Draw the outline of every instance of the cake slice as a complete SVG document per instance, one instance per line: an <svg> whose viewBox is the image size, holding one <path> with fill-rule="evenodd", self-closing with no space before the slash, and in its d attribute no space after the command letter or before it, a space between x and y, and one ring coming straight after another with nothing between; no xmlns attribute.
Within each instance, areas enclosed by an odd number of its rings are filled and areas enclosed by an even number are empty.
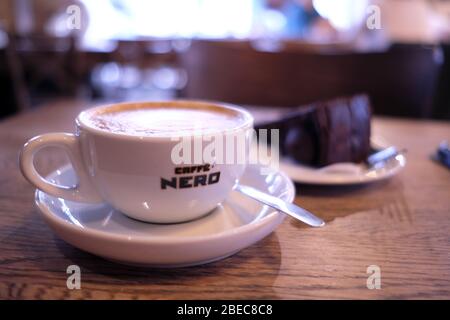
<svg viewBox="0 0 450 320"><path fill-rule="evenodd" d="M360 162L366 159L370 151L370 127L371 109L369 100L366 95L356 95L348 97L343 97L331 100L314 103L310 105L300 107L275 121L259 124L255 128L280 129L280 146L282 155L287 156L301 163L314 166L324 166L339 162Z"/></svg>

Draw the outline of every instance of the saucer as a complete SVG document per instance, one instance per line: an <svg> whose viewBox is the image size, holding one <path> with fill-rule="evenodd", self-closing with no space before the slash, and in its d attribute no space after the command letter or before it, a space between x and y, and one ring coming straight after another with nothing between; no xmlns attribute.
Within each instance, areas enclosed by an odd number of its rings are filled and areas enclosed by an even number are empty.
<svg viewBox="0 0 450 320"><path fill-rule="evenodd" d="M351 185L371 183L387 179L397 174L406 164L406 159L404 155L400 154L386 162L385 166L377 168L369 168L363 163L340 163L320 168L316 168L300 164L289 158L281 158L279 168L284 172L295 182L299 183L315 185L326 185L330 186L337 185ZM391 145L382 138L377 136L371 138L372 149L379 150Z"/></svg>
<svg viewBox="0 0 450 320"><path fill-rule="evenodd" d="M270 234L284 219L285 215L277 211L233 191L225 201L209 214L196 220L178 224L153 224L141 222L130 218L106 204L90 204L73 202L51 196L39 190L35 191L35 203L43 217L57 235L70 244L80 249L110 260L124 264L155 267L178 267L204 264L225 258L255 243ZM272 170L264 175L260 174L262 167L255 165L250 165L241 179L240 183L253 187L290 202L295 198L295 188L291 180L281 172ZM54 183L68 186L76 184L76 176L71 166L67 165L50 174L47 179Z"/></svg>

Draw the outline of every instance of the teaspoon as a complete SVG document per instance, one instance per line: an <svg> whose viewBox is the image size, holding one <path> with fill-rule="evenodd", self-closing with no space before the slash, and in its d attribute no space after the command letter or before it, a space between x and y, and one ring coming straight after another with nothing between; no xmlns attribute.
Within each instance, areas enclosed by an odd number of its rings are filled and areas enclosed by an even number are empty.
<svg viewBox="0 0 450 320"><path fill-rule="evenodd" d="M251 187L243 185L238 185L233 189L251 198L288 215L310 226L315 227L321 227L325 225L325 223L322 219L318 217L306 210L292 203L287 202L281 199L265 193Z"/></svg>

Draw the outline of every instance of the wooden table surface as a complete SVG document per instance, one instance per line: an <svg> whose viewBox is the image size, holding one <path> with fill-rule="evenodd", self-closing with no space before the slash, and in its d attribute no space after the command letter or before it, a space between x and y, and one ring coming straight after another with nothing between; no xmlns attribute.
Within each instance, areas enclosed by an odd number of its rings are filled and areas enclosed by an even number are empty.
<svg viewBox="0 0 450 320"><path fill-rule="evenodd" d="M33 206L34 189L22 176L18 168L18 152L25 141L38 134L54 131L74 131L73 118L87 104L60 102L0 122L0 298L40 299L79 298L99 299L122 298L162 299L261 298L287 299L310 298L383 298L450 298L450 170L430 160L430 155L442 139L450 139L450 123L376 118L374 122L374 131L393 144L408 149L407 168L389 181L366 186L330 188L297 185L298 194L295 202L325 218L328 225L320 229L309 228L289 218L272 234L260 242L225 260L202 266L167 270L141 269L118 265L81 251L67 244L54 235ZM37 163L45 175L67 160L61 151L52 149L38 156ZM81 290L68 290L66 268L73 263L81 267ZM381 289L369 290L366 285L369 265L378 265L381 271Z"/></svg>

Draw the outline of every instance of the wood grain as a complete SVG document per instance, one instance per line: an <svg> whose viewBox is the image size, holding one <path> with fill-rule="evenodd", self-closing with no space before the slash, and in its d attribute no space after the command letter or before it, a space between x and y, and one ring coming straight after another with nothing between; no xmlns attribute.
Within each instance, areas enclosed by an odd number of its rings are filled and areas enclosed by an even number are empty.
<svg viewBox="0 0 450 320"><path fill-rule="evenodd" d="M55 236L33 207L33 188L20 174L17 161L19 150L26 140L37 134L54 131L74 131L73 119L87 104L63 101L0 122L0 298L5 299L221 299L229 298L324 299L375 299L450 298L450 170L430 160L430 155L441 140L450 138L450 123L398 120L377 117L374 121L375 132L394 144L408 149L407 166L404 171L389 181L360 187L342 187L336 188L297 186L298 192L295 202L327 219L328 225L321 229L311 229L289 218L271 236L225 260L203 266L169 270L141 269L114 264L74 248ZM37 159L41 173L46 174L67 160L62 153L52 149ZM66 269L71 263L81 266L82 290L69 290L66 286ZM369 290L366 286L367 275L366 268L370 265L381 266L381 290Z"/></svg>

